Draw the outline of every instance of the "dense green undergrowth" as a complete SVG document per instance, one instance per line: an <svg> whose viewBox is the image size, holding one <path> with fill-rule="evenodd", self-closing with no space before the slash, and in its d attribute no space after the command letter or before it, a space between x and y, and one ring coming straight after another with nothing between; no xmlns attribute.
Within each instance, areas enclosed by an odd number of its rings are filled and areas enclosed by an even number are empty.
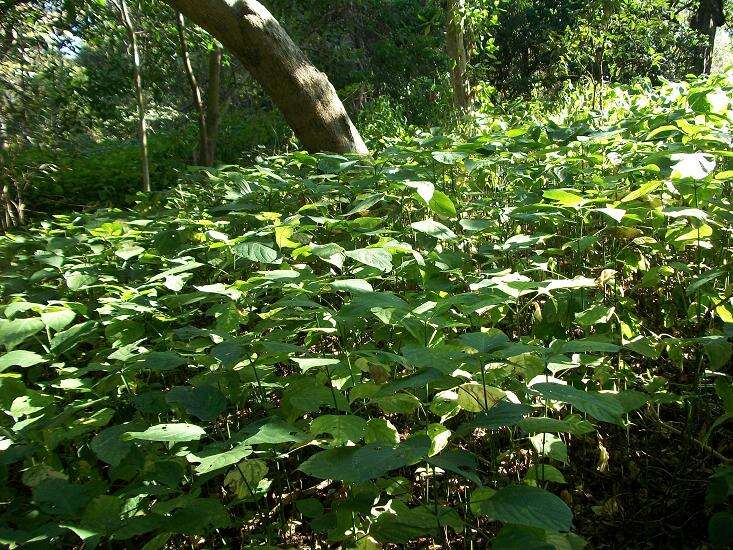
<svg viewBox="0 0 733 550"><path fill-rule="evenodd" d="M339 544L346 548L443 545L506 548L572 548L614 546L614 539L687 546L728 543L732 478L729 424L733 409L730 365L733 316L731 273L731 79L717 78L647 90L618 90L604 111L539 122L485 118L478 137L460 140L434 132L394 142L373 159L291 153L248 168L229 166L192 176L162 198L157 196L133 209L55 216L31 228L1 237L0 356L2 542L11 546L112 544L151 547ZM622 521L624 491L650 491L648 456L682 466L694 462L701 480L691 493L669 499L699 526L681 531L653 524L610 535L597 525ZM612 491L593 484L614 474Z"/></svg>
<svg viewBox="0 0 733 550"><path fill-rule="evenodd" d="M107 206L128 206L134 204L140 188L139 147L136 141L107 140L98 142L83 141L60 149L41 147L27 147L0 152L0 166L7 169L1 174L12 182L29 180L30 184L22 195L26 205L29 219L43 219L45 214ZM290 133L277 112L271 111L246 117L230 115L224 118L220 131L217 158L226 163L251 163L254 158L266 151L285 150ZM152 132L149 141L149 152L151 179L155 185L154 191L165 191L174 186L187 171L187 165L192 164L197 155L198 139L198 127L184 122Z"/></svg>

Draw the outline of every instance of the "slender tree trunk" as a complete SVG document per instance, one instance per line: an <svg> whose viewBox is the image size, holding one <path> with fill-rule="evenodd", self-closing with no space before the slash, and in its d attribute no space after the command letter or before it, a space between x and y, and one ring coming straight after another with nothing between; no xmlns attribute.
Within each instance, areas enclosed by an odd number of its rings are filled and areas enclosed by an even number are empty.
<svg viewBox="0 0 733 550"><path fill-rule="evenodd" d="M179 12L177 15L176 20L181 50L181 56L188 81L191 89L195 107L197 112L199 131L199 157L198 162L204 166L211 166L213 161L210 157L210 147L208 141L209 134L206 115L200 87L198 83L191 63L188 45L185 35L185 22L183 14Z"/></svg>
<svg viewBox="0 0 733 550"><path fill-rule="evenodd" d="M116 0L121 20L128 33L132 55L135 89L138 114L138 123L143 191L147 193L151 191L147 137L147 124L141 74L141 64L136 32L129 13L126 0Z"/></svg>
<svg viewBox="0 0 733 550"><path fill-rule="evenodd" d="M15 201L13 201L13 205L15 209L16 213L17 225L21 226L25 225L26 218L25 214L26 206L24 198L27 190L28 185L26 185L21 189L20 185L16 185L16 194Z"/></svg>
<svg viewBox="0 0 733 550"><path fill-rule="evenodd" d="M4 151L9 147L8 140L7 129L5 121L3 105L0 101L0 154Z"/></svg>
<svg viewBox="0 0 733 550"><path fill-rule="evenodd" d="M221 78L222 56L222 49L217 43L209 55L209 75L206 99L207 111L207 137L208 153L212 166L216 159L216 152L221 116Z"/></svg>
<svg viewBox="0 0 733 550"><path fill-rule="evenodd" d="M447 51L451 61L451 81L455 107L459 110L464 111L468 109L470 104L470 87L467 72L468 63L466 50L463 17L464 0L448 0L446 43Z"/></svg>
<svg viewBox="0 0 733 550"><path fill-rule="evenodd" d="M0 199L2 199L3 207L3 229L7 230L15 225L13 215L13 208L12 203L10 197L10 187L8 183L5 183L0 191Z"/></svg>
<svg viewBox="0 0 733 550"><path fill-rule="evenodd" d="M723 0L699 0L698 7L691 20L691 27L703 36L702 43L697 47L694 70L698 74L709 74L712 66L714 46L717 28L725 24L725 19L723 7Z"/></svg>
<svg viewBox="0 0 733 550"><path fill-rule="evenodd" d="M335 90L325 74L315 68L266 8L256 0L163 0L208 31L232 52L265 90L283 115L305 148L312 152L317 151L368 153L366 146L349 117Z"/></svg>

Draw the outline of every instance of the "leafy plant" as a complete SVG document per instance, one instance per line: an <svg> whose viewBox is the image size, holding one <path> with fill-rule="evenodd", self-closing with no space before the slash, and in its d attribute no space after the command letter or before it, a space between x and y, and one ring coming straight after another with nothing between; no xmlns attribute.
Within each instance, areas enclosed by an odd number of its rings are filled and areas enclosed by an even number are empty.
<svg viewBox="0 0 733 550"><path fill-rule="evenodd" d="M599 476L608 465L607 439L656 430L688 449L724 463L730 416L731 298L731 80L727 77L616 90L604 113L543 121L532 117L488 121L478 136L466 140L434 131L397 141L373 159L297 152L190 176L166 194L144 199L132 210L108 209L53 217L26 230L1 237L0 473L3 477L2 539L5 544L178 545L202 536L211 544L303 544L315 540L361 548L463 540L496 547L583 547L594 534L580 518L614 512L610 494L581 502L578 475ZM711 538L721 542L725 525L725 465L710 483ZM718 418L701 432L703 418Z"/></svg>

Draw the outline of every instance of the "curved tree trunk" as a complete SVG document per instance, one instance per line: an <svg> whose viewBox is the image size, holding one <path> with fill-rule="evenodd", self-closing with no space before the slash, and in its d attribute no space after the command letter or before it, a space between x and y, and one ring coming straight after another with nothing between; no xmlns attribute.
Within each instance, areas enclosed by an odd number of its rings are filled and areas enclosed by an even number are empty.
<svg viewBox="0 0 733 550"><path fill-rule="evenodd" d="M367 153L367 149L326 75L315 68L266 8L255 0L163 0L168 4L206 30L216 38L237 57L242 64L262 86L280 110L291 127L306 149L312 152L319 151Z"/></svg>

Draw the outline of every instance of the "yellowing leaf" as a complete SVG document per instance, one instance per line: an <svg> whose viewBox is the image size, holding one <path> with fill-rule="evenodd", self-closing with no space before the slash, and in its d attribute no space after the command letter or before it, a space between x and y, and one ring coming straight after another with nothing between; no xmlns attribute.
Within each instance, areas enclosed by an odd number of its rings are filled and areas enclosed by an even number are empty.
<svg viewBox="0 0 733 550"><path fill-rule="evenodd" d="M712 228L708 224L703 224L698 228L694 228L678 236L675 240L678 241L682 241L701 240L711 236L713 232Z"/></svg>
<svg viewBox="0 0 733 550"><path fill-rule="evenodd" d="M583 197L575 193L560 189L555 189L553 190L548 190L543 192L543 197L559 203L564 206L575 206L584 202Z"/></svg>
<svg viewBox="0 0 733 550"><path fill-rule="evenodd" d="M281 248L295 248L301 245L300 244L289 239L294 233L294 228L289 226L277 226L274 230L275 234L275 238L277 246Z"/></svg>

